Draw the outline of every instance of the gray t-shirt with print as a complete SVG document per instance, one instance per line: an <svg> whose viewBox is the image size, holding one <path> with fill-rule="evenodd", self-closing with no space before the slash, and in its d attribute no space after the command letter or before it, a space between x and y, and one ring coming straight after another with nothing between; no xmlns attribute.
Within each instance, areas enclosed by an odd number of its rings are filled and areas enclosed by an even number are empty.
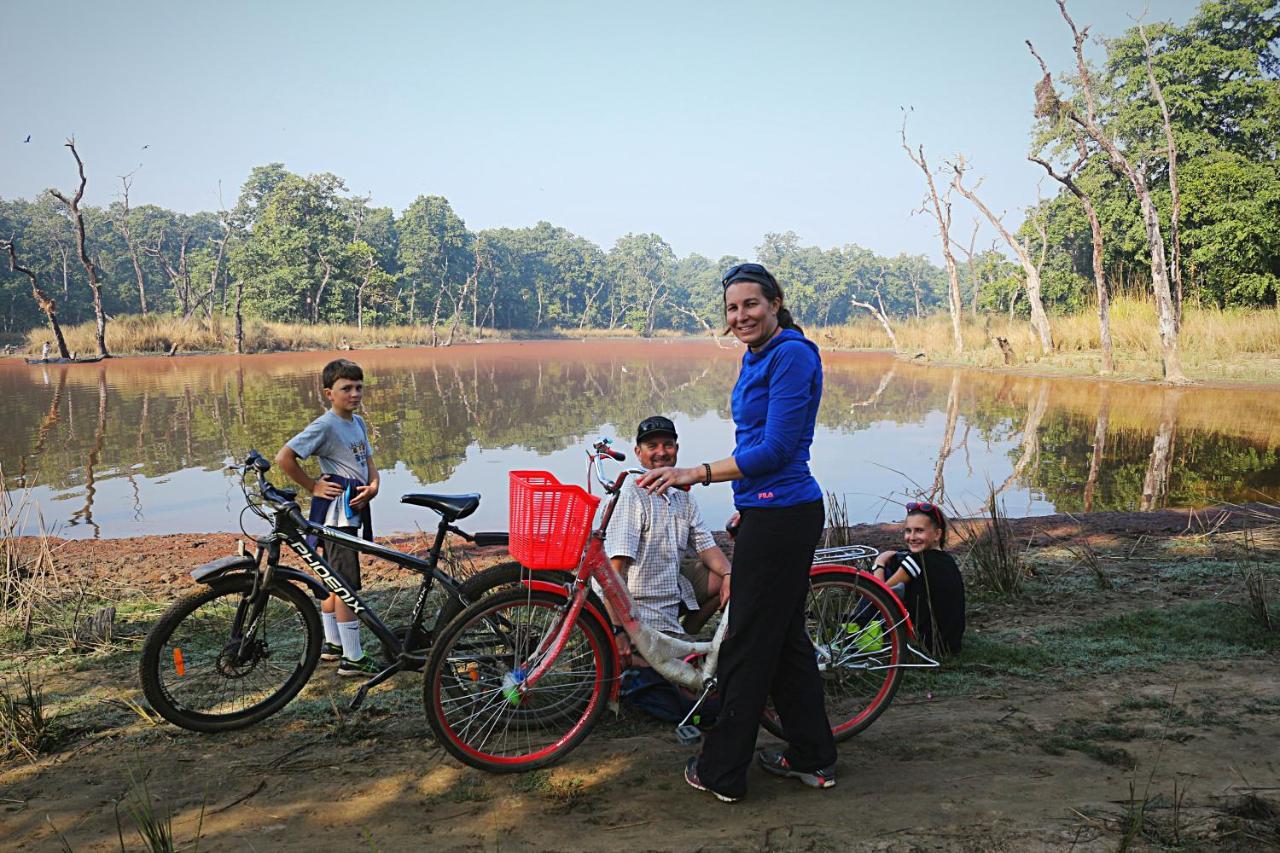
<svg viewBox="0 0 1280 853"><path fill-rule="evenodd" d="M350 421L329 410L317 418L301 432L287 442L287 446L291 448L299 458L304 459L314 456L318 459L321 473L341 476L355 481L359 484L367 484L369 480L368 461L371 455L365 423L359 415L354 415Z"/></svg>

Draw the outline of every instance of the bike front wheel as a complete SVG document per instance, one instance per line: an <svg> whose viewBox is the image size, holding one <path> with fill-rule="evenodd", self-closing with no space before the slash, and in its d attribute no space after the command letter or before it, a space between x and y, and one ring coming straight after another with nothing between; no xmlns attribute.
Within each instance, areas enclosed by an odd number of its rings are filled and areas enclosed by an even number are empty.
<svg viewBox="0 0 1280 853"><path fill-rule="evenodd" d="M901 665L906 651L907 633L905 619L887 592L868 580L843 572L823 572L812 576L806 608L806 629L814 646L823 685L827 715L836 741L842 741L860 732L873 723L892 701L902 677ZM772 734L783 737L781 721L770 704L762 718L762 724Z"/></svg>
<svg viewBox="0 0 1280 853"><path fill-rule="evenodd" d="M260 608L255 608L250 597L255 579L250 575L239 575L217 581L180 599L172 605L146 637L140 665L141 682L148 702L163 718L181 727L200 732L217 732L243 728L263 720L283 708L301 690L318 664L323 634L316 606L305 592L286 582L277 582L267 589Z"/></svg>
<svg viewBox="0 0 1280 853"><path fill-rule="evenodd" d="M566 598L548 593L515 589L500 591L471 605L442 631L432 651L424 678L424 702L427 718L440 743L458 760L488 772L516 772L536 769L559 760L584 740L604 709L611 666L608 637L596 621L582 614L571 627L564 646L537 683L522 691L523 679L546 658L543 644L559 631L565 617Z"/></svg>

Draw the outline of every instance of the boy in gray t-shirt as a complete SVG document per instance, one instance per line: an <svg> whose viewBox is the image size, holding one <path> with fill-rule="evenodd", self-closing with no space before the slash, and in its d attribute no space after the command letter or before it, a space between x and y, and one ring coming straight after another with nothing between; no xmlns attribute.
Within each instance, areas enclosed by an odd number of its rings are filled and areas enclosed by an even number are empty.
<svg viewBox="0 0 1280 853"><path fill-rule="evenodd" d="M355 536L363 526L367 537L371 537L369 503L379 490L379 474L374 466L365 422L355 412L362 399L363 373L359 365L343 358L327 363L322 374L324 394L331 407L281 448L275 459L288 476L313 495L312 520ZM339 660L338 675L357 676L380 672L380 667L362 651L358 617L334 594L321 605L325 637L322 660ZM325 542L323 546L325 559L358 590L361 586L358 552L341 545ZM316 456L322 476L314 480L300 467L299 460Z"/></svg>

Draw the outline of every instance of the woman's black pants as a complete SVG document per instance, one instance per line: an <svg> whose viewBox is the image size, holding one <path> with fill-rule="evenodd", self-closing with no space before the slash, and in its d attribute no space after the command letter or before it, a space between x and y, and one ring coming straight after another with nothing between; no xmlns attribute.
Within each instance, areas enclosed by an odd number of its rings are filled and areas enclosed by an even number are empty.
<svg viewBox="0 0 1280 853"><path fill-rule="evenodd" d="M836 749L825 710L822 684L813 647L804 626L809 572L825 519L821 500L789 507L744 509L734 550L729 625L720 653L718 674L721 708L716 724L706 732L697 772L701 783L726 796L743 796L762 713L771 696L789 745L785 753L793 769L806 772L825 768L835 763Z"/></svg>

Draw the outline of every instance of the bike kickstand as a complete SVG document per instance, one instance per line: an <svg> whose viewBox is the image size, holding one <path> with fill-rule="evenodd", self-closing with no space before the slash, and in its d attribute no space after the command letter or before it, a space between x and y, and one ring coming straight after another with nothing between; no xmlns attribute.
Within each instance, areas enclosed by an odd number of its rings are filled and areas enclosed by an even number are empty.
<svg viewBox="0 0 1280 853"><path fill-rule="evenodd" d="M702 738L701 728L689 722L696 714L706 700L717 687L717 681L713 678L708 678L704 683L704 687L702 692L682 721L676 726L676 738L681 745L692 746L701 742Z"/></svg>
<svg viewBox="0 0 1280 853"><path fill-rule="evenodd" d="M348 707L348 711L355 711L359 709L365 700L370 689L384 682L403 669L403 660L399 660L360 685Z"/></svg>

